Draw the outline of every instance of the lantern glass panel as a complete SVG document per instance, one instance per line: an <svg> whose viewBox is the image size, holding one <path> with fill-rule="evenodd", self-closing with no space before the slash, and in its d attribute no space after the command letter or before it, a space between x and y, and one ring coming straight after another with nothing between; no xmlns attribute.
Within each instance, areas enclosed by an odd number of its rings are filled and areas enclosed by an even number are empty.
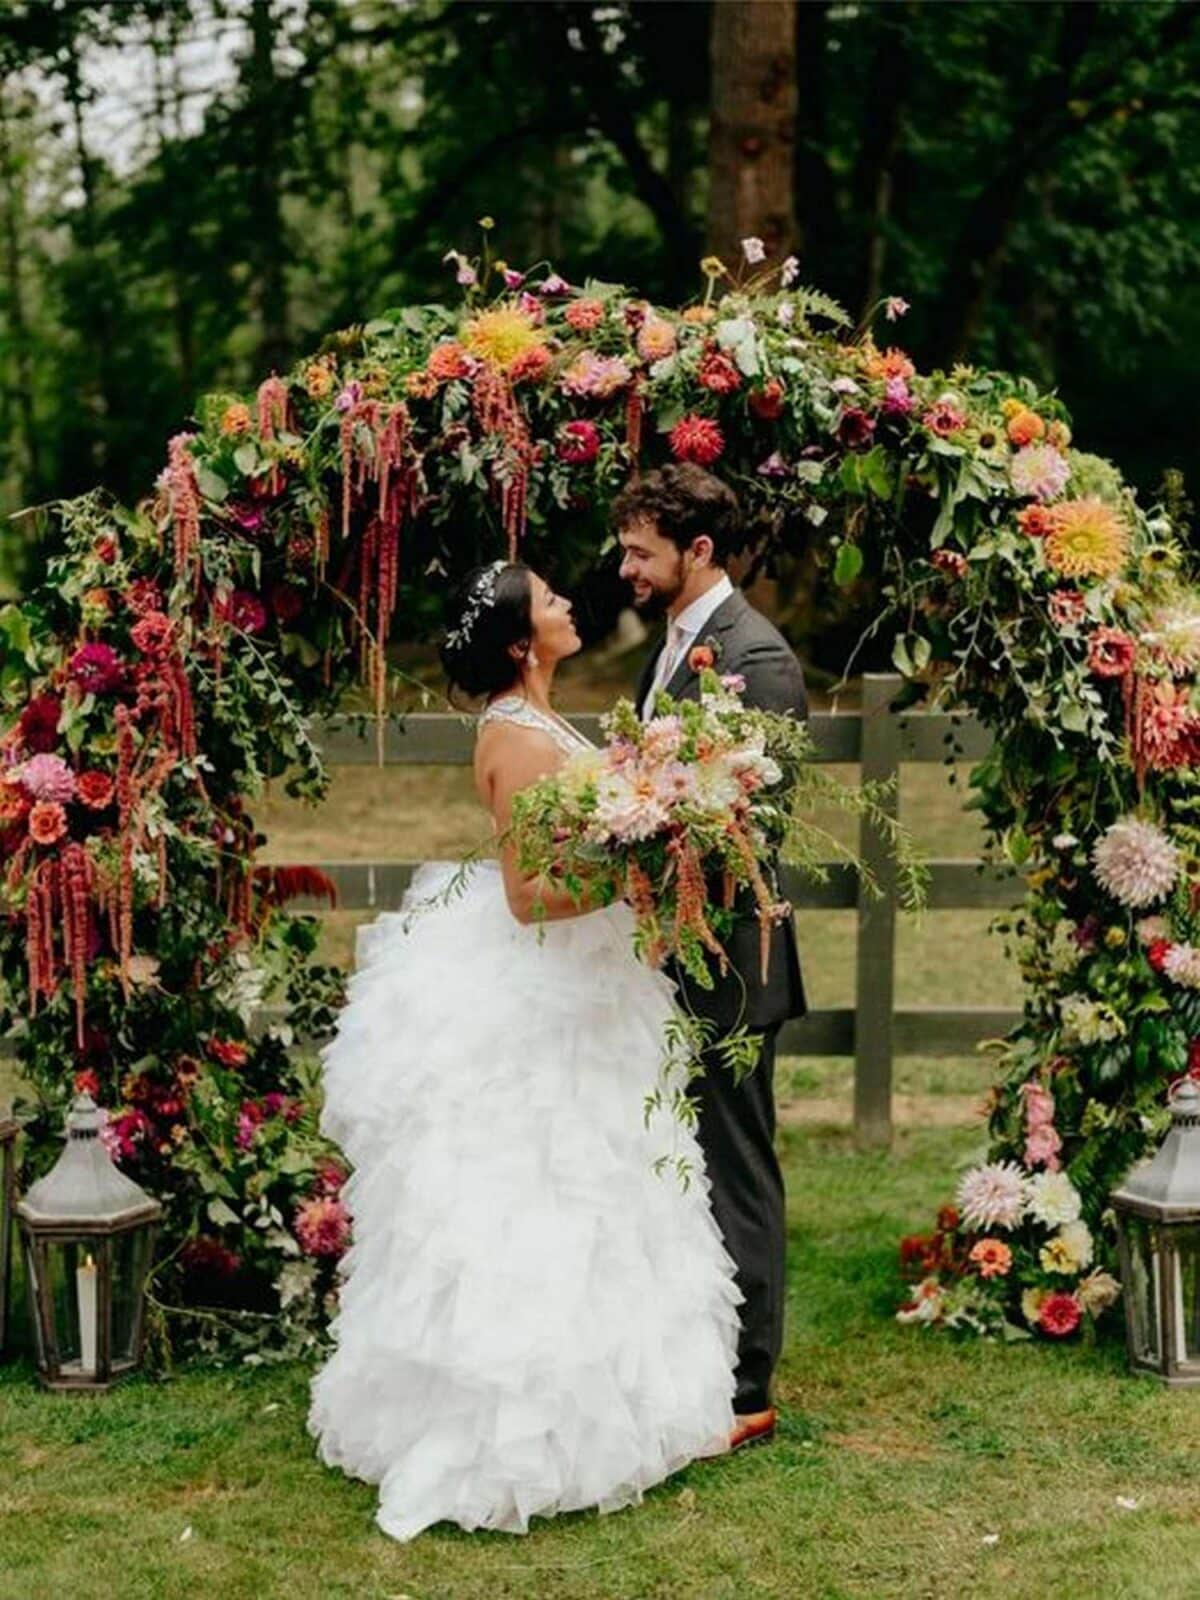
<svg viewBox="0 0 1200 1600"><path fill-rule="evenodd" d="M64 1373L94 1374L96 1368L97 1288L98 1274L95 1243L89 1240L52 1240L47 1243L46 1257L60 1370Z"/></svg>
<svg viewBox="0 0 1200 1600"><path fill-rule="evenodd" d="M1129 1282L1126 1286L1131 1323L1132 1357L1135 1362L1157 1366L1161 1359L1159 1315L1161 1271L1156 1228L1143 1218L1130 1215L1126 1220L1129 1254Z"/></svg>
<svg viewBox="0 0 1200 1600"><path fill-rule="evenodd" d="M1178 1273L1176 1295L1176 1324L1180 1331L1177 1358L1182 1361L1200 1362L1200 1226L1190 1225L1170 1229L1178 1261Z"/></svg>
<svg viewBox="0 0 1200 1600"><path fill-rule="evenodd" d="M24 1258L28 1290L27 1297L30 1313L30 1320L38 1365L44 1368L46 1361L46 1355L41 1318L36 1309L40 1304L39 1291L39 1274L38 1263L32 1243L26 1238Z"/></svg>
<svg viewBox="0 0 1200 1600"><path fill-rule="evenodd" d="M134 1347L144 1283L148 1271L153 1229L138 1226L112 1240L112 1358L115 1365L133 1360L135 1353Z"/></svg>

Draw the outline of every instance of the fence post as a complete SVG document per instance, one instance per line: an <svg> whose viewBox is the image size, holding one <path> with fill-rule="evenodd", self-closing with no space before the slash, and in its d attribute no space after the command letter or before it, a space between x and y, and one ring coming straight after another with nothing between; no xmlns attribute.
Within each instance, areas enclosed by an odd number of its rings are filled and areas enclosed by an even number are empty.
<svg viewBox="0 0 1200 1600"><path fill-rule="evenodd" d="M892 1142L892 1096L896 897L896 871L893 857L879 829L864 819L860 826L859 853L881 893L874 897L859 883L857 902L854 1129L857 1143L863 1148L887 1148ZM899 815L899 725L888 709L902 682L895 674L864 674L862 696L861 774L863 781L892 781L894 786L886 807L893 816Z"/></svg>

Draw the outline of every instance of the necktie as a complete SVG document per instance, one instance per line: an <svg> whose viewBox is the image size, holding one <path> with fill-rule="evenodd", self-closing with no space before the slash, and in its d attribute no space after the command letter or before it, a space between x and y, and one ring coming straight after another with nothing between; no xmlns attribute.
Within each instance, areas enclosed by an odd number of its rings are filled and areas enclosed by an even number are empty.
<svg viewBox="0 0 1200 1600"><path fill-rule="evenodd" d="M687 633L674 619L668 626L667 636L651 690L650 703L652 704L654 696L669 683L679 663L688 637Z"/></svg>

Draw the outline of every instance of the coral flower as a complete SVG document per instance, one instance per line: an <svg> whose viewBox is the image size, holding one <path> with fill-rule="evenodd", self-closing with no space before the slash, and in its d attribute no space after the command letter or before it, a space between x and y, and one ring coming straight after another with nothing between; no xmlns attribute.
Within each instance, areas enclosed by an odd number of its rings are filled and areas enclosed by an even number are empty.
<svg viewBox="0 0 1200 1600"><path fill-rule="evenodd" d="M62 805L55 801L40 801L32 806L28 816L28 825L30 837L39 845L48 845L53 844L63 837L67 830L67 819Z"/></svg>
<svg viewBox="0 0 1200 1600"><path fill-rule="evenodd" d="M1066 1337L1078 1328L1082 1313L1080 1303L1074 1294L1055 1292L1048 1295L1042 1300L1038 1314L1038 1325L1043 1332L1053 1337Z"/></svg>
<svg viewBox="0 0 1200 1600"><path fill-rule="evenodd" d="M709 466L721 456L725 444L724 435L716 422L690 413L672 428L669 435L671 449L676 459L691 461L702 466Z"/></svg>
<svg viewBox="0 0 1200 1600"><path fill-rule="evenodd" d="M1055 570L1069 577L1110 577L1119 572L1127 559L1129 543L1127 527L1117 511L1098 498L1089 497L1063 503L1057 507L1056 525L1046 536L1044 546L1048 564Z"/></svg>
<svg viewBox="0 0 1200 1600"><path fill-rule="evenodd" d="M427 362L428 372L440 382L444 382L465 377L471 369L470 361L462 345L453 340L440 342L431 352Z"/></svg>
<svg viewBox="0 0 1200 1600"><path fill-rule="evenodd" d="M682 314L682 320L687 323L705 325L715 321L716 313L712 306L702 305L693 305L685 309Z"/></svg>
<svg viewBox="0 0 1200 1600"><path fill-rule="evenodd" d="M208 1041L208 1052L224 1066L231 1068L239 1068L245 1065L248 1058L248 1050L244 1043L213 1038Z"/></svg>
<svg viewBox="0 0 1200 1600"><path fill-rule="evenodd" d="M979 1239L969 1252L969 1260L978 1267L979 1275L985 1279L1006 1276L1012 1268L1012 1255L1011 1248L1001 1240L990 1238Z"/></svg>
<svg viewBox="0 0 1200 1600"><path fill-rule="evenodd" d="M552 360L551 353L546 346L539 344L527 350L513 361L508 370L510 379L514 384L522 382L536 382L543 378L549 370Z"/></svg>
<svg viewBox="0 0 1200 1600"><path fill-rule="evenodd" d="M1121 629L1104 626L1094 630L1088 640L1088 665L1091 672L1098 677L1122 677L1132 669L1135 656L1135 645L1133 639Z"/></svg>
<svg viewBox="0 0 1200 1600"><path fill-rule="evenodd" d="M77 795L81 803L89 809L102 810L111 804L115 790L113 779L108 774L96 769L89 769L80 774L77 780Z"/></svg>
<svg viewBox="0 0 1200 1600"><path fill-rule="evenodd" d="M405 380L406 393L412 398L421 399L429 399L436 395L439 386L437 377L431 372L423 370L410 373Z"/></svg>
<svg viewBox="0 0 1200 1600"><path fill-rule="evenodd" d="M621 358L600 356L590 351L583 351L571 364L562 378L562 386L565 392L582 397L596 399L608 399L629 384L632 374L630 369Z"/></svg>
<svg viewBox="0 0 1200 1600"><path fill-rule="evenodd" d="M1086 617L1086 603L1083 595L1078 590L1058 589L1051 593L1048 599L1048 608L1051 619L1058 628L1062 629L1077 626Z"/></svg>
<svg viewBox="0 0 1200 1600"><path fill-rule="evenodd" d="M579 332L592 331L603 322L605 315L605 307L602 301L592 298L582 298L568 303L564 313L565 319L572 328Z"/></svg>
<svg viewBox="0 0 1200 1600"><path fill-rule="evenodd" d="M158 657L165 653L172 643L174 635L174 624L163 612L146 612L131 630L130 637L136 648L147 656Z"/></svg>
<svg viewBox="0 0 1200 1600"><path fill-rule="evenodd" d="M753 390L748 397L748 406L752 413L761 420L770 421L776 420L782 413L785 395L784 385L776 378L769 378L761 389Z"/></svg>
<svg viewBox="0 0 1200 1600"><path fill-rule="evenodd" d="M1016 520L1022 532L1032 538L1044 538L1052 532L1058 524L1057 510L1038 504L1026 507L1018 513Z"/></svg>
<svg viewBox="0 0 1200 1600"><path fill-rule="evenodd" d="M699 383L704 387L717 394L726 394L734 392L741 386L741 377L736 367L726 354L714 349L707 352L702 358L697 375Z"/></svg>
<svg viewBox="0 0 1200 1600"><path fill-rule="evenodd" d="M922 417L922 423L931 432L940 437L949 437L963 429L968 421L966 415L948 400L938 400Z"/></svg>

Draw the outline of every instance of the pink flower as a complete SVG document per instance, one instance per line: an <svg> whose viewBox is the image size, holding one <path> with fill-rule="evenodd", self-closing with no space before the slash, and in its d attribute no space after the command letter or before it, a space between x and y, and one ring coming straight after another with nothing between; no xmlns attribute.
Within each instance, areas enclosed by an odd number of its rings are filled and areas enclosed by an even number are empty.
<svg viewBox="0 0 1200 1600"><path fill-rule="evenodd" d="M36 754L11 771L10 776L16 778L29 798L35 801L71 802L76 792L76 781L74 773L65 760L54 754Z"/></svg>
<svg viewBox="0 0 1200 1600"><path fill-rule="evenodd" d="M525 280L525 274L513 268L505 268L503 275L505 286L509 291L519 289Z"/></svg>
<svg viewBox="0 0 1200 1600"><path fill-rule="evenodd" d="M1041 1305L1038 1316L1038 1324L1042 1331L1052 1337L1065 1337L1076 1331L1081 1319L1081 1307L1075 1295L1062 1292L1053 1292L1046 1296Z"/></svg>
<svg viewBox="0 0 1200 1600"><path fill-rule="evenodd" d="M347 384L335 399L335 409L340 412L347 412L353 409L360 402L362 395L362 388L360 383L355 380Z"/></svg>
<svg viewBox="0 0 1200 1600"><path fill-rule="evenodd" d="M258 1131L266 1116L265 1108L257 1101L245 1101L242 1106L238 1118L235 1139L236 1147L240 1150L248 1150L254 1143L258 1135Z"/></svg>
<svg viewBox="0 0 1200 1600"><path fill-rule="evenodd" d="M110 692L120 687L124 676L124 667L115 651L107 644L97 642L83 645L72 656L68 665L68 671L71 677L85 692L101 694Z"/></svg>
<svg viewBox="0 0 1200 1600"><path fill-rule="evenodd" d="M1061 629L1070 629L1082 622L1086 615L1086 603L1083 595L1078 591L1066 589L1058 589L1051 593L1048 600L1048 608L1051 619L1055 625Z"/></svg>
<svg viewBox="0 0 1200 1600"><path fill-rule="evenodd" d="M258 596L246 590L235 590L230 596L217 600L213 607L214 613L240 631L250 634L260 632L267 622L267 612Z"/></svg>
<svg viewBox="0 0 1200 1600"><path fill-rule="evenodd" d="M882 406L882 413L886 415L906 415L914 409L915 401L903 377L893 377L886 380L884 400Z"/></svg>
<svg viewBox="0 0 1200 1600"><path fill-rule="evenodd" d="M967 421L966 415L948 400L940 399L932 405L922 418L923 425L932 433L940 437L948 437L964 428Z"/></svg>
<svg viewBox="0 0 1200 1600"><path fill-rule="evenodd" d="M763 460L756 469L757 475L772 478L781 478L791 476L792 469L777 449Z"/></svg>
<svg viewBox="0 0 1200 1600"><path fill-rule="evenodd" d="M548 297L557 297L570 293L570 285L563 277L556 272L552 272L538 287L538 292L542 295Z"/></svg>
<svg viewBox="0 0 1200 1600"><path fill-rule="evenodd" d="M888 321L893 322L907 313L910 308L909 303L899 296L889 296L885 302L885 316Z"/></svg>
<svg viewBox="0 0 1200 1600"><path fill-rule="evenodd" d="M607 399L628 385L633 374L625 362L618 357L600 356L591 351L583 351L568 367L562 379L562 388L566 393L585 398Z"/></svg>
<svg viewBox="0 0 1200 1600"><path fill-rule="evenodd" d="M932 565L952 578L959 579L965 576L969 565L965 556L959 552L943 547L935 551L931 558Z"/></svg>
<svg viewBox="0 0 1200 1600"><path fill-rule="evenodd" d="M294 1215L294 1231L303 1249L310 1255L318 1257L337 1257L343 1253L350 1241L351 1232L349 1215L340 1199L330 1196L313 1197L302 1204Z"/></svg>
<svg viewBox="0 0 1200 1600"><path fill-rule="evenodd" d="M599 431L595 424L586 420L566 422L560 430L557 448L557 453L560 459L572 465L588 464L596 459L600 449L601 439Z"/></svg>
<svg viewBox="0 0 1200 1600"><path fill-rule="evenodd" d="M1049 444L1031 444L1017 451L1010 464L1010 478L1016 494L1048 502L1060 496L1070 475L1069 464L1059 451Z"/></svg>
<svg viewBox="0 0 1200 1600"><path fill-rule="evenodd" d="M160 657L170 648L174 637L174 624L163 612L151 611L144 614L131 630L130 637L133 644L143 654L152 658Z"/></svg>
<svg viewBox="0 0 1200 1600"><path fill-rule="evenodd" d="M1058 1171L1060 1166L1059 1155L1062 1145L1061 1137L1052 1125L1038 1125L1030 1128L1027 1135L1024 1153L1025 1164L1030 1167L1040 1164L1044 1165L1047 1171Z"/></svg>
<svg viewBox="0 0 1200 1600"><path fill-rule="evenodd" d="M338 1195L346 1182L347 1174L344 1168L333 1158L323 1158L316 1163L315 1172L315 1190L317 1194L331 1197Z"/></svg>

